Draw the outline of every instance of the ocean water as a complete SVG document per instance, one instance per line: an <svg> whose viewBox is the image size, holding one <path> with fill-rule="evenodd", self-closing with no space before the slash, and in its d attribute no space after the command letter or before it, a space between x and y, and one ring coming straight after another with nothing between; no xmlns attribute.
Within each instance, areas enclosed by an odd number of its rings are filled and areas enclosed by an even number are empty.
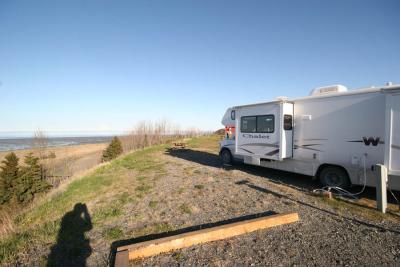
<svg viewBox="0 0 400 267"><path fill-rule="evenodd" d="M108 136L95 136L93 137L49 137L47 141L49 147L56 147L73 145L86 144L91 144L109 142L112 137ZM26 149L31 149L34 145L34 138L10 138L4 137L0 139L0 151L8 151Z"/></svg>

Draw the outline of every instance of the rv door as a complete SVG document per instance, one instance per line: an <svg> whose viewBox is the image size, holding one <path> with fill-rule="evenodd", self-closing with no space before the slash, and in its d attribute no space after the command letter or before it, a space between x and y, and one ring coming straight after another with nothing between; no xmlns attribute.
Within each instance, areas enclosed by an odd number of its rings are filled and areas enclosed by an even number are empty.
<svg viewBox="0 0 400 267"><path fill-rule="evenodd" d="M280 144L279 159L281 160L285 158L291 158L293 155L293 111L294 113L293 103L287 103L283 102L285 103L281 103L280 110Z"/></svg>

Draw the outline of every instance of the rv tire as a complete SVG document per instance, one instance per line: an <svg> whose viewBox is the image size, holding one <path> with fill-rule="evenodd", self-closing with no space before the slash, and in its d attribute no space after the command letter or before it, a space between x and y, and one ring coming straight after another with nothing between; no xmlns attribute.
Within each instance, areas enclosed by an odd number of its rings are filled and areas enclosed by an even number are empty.
<svg viewBox="0 0 400 267"><path fill-rule="evenodd" d="M220 154L223 164L227 164L231 165L233 161L231 153L228 149L223 149Z"/></svg>
<svg viewBox="0 0 400 267"><path fill-rule="evenodd" d="M335 166L327 166L323 168L319 174L319 179L323 186L334 187L346 188L350 186L351 185L349 177L347 173L343 168Z"/></svg>

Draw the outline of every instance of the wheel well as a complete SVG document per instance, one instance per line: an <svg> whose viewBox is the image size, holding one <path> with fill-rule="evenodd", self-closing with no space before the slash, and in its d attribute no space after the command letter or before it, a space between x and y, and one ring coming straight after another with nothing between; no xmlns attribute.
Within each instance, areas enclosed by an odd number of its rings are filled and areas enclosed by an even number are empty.
<svg viewBox="0 0 400 267"><path fill-rule="evenodd" d="M334 167L342 169L347 175L350 185L351 185L351 181L348 171L343 167L339 165L331 164L323 164L319 166L317 171L315 175L315 177L319 179L320 174L323 169L327 167Z"/></svg>

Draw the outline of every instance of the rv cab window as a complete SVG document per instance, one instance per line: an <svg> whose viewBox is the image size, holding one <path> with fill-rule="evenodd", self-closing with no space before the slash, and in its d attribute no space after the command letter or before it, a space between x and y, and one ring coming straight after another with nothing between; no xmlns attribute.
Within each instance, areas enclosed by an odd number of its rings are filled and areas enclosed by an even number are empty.
<svg viewBox="0 0 400 267"><path fill-rule="evenodd" d="M242 117L241 120L241 132L244 133L255 133L256 131L256 116L250 116L246 117Z"/></svg>
<svg viewBox="0 0 400 267"><path fill-rule="evenodd" d="M265 115L263 116L257 116L257 132L260 133L273 133L274 131L274 115Z"/></svg>

